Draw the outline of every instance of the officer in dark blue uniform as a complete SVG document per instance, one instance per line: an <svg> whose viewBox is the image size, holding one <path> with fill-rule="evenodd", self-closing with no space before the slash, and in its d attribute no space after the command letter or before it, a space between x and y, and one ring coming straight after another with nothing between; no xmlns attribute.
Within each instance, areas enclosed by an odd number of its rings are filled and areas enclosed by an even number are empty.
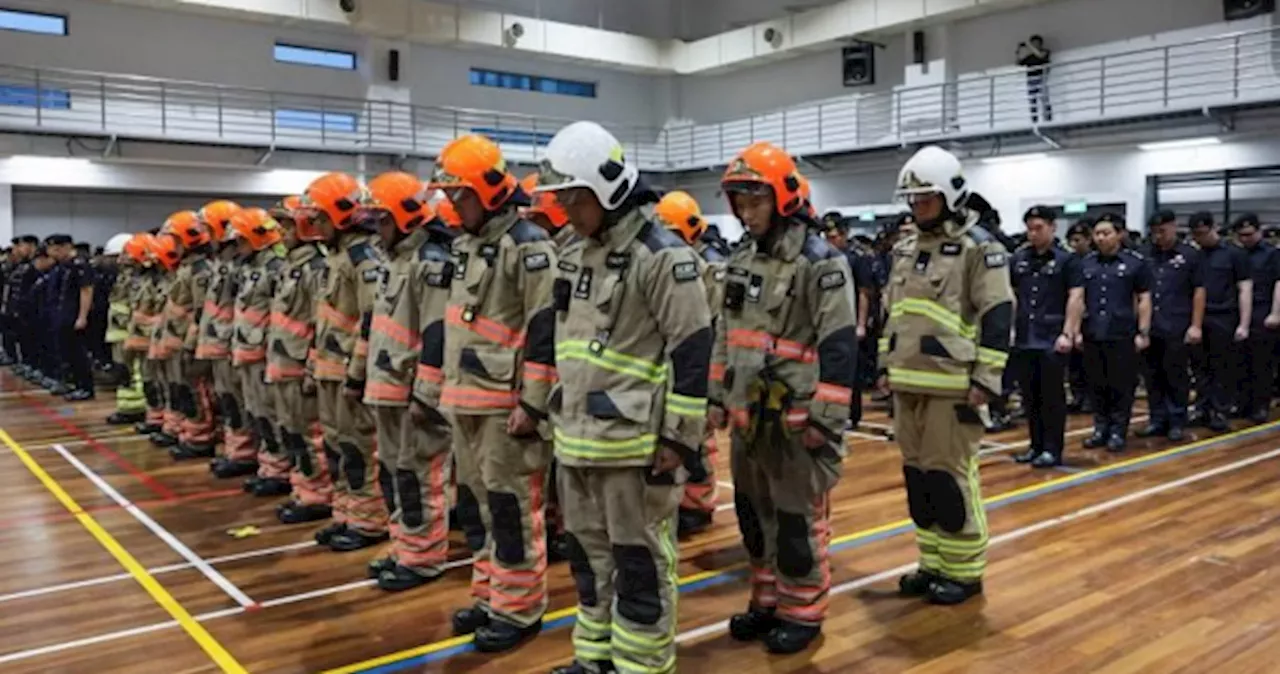
<svg viewBox="0 0 1280 674"><path fill-rule="evenodd" d="M1093 226L1093 237L1096 251L1085 257L1077 271L1078 278L1072 283L1070 313L1067 332L1075 335L1084 352L1085 365L1093 392L1095 432L1083 444L1088 448L1106 447L1110 452L1124 451L1134 397L1138 356L1149 344L1151 313L1151 297L1149 291L1149 272L1142 254L1122 247L1125 232L1122 219L1117 215L1103 215ZM1083 330L1075 330L1083 318Z"/></svg>
<svg viewBox="0 0 1280 674"><path fill-rule="evenodd" d="M10 355L13 346L14 338L7 308L9 292L8 277L19 261L18 254L16 248L17 241L15 237L13 247L4 249L0 254L3 258L0 262L0 366L9 366L15 363L14 357Z"/></svg>
<svg viewBox="0 0 1280 674"><path fill-rule="evenodd" d="M10 332L14 338L5 345L9 355L17 362L13 372L26 378L34 367L31 362L33 354L24 353L24 349L30 349L29 337L27 333L29 318L23 314L25 300L36 277L36 272L32 263L39 241L37 237L29 235L14 238L14 249L17 253L18 261L12 268L6 281L7 299L4 309Z"/></svg>
<svg viewBox="0 0 1280 674"><path fill-rule="evenodd" d="M56 383L49 374L55 370L54 357L56 346L51 340L47 330L56 300L50 289L54 283L54 262L43 245L36 251L31 268L30 283L21 303L21 311L27 326L27 336L24 345L24 358L28 353L31 366L29 381L50 389Z"/></svg>
<svg viewBox="0 0 1280 674"><path fill-rule="evenodd" d="M1252 303L1249 336L1242 354L1245 360L1238 392L1239 414L1255 423L1264 423L1269 417L1275 366L1274 354L1276 331L1280 326L1280 299L1276 292L1280 278L1280 251L1263 240L1259 218L1255 213L1243 214L1233 222L1232 227L1238 241L1248 256L1252 283Z"/></svg>
<svg viewBox="0 0 1280 674"><path fill-rule="evenodd" d="M1066 407L1064 377L1067 355L1073 350L1074 337L1066 331L1067 306L1072 285L1081 279L1076 271L1077 260L1067 251L1056 244L1054 216L1048 207L1034 206L1024 216L1028 243L1014 254L1010 263L1011 285L1015 294L1016 309L1012 361L1016 361L1023 399L1023 408L1029 426L1030 444L1028 451L1015 457L1019 463L1030 463L1036 467L1061 466L1065 439Z"/></svg>
<svg viewBox="0 0 1280 674"><path fill-rule="evenodd" d="M1152 241L1143 251L1151 273L1152 315L1150 347L1143 353L1150 419L1148 425L1137 433L1140 438L1164 435L1174 442L1183 440L1186 425L1190 386L1190 346L1201 343L1205 303L1205 292L1199 252L1187 244L1178 242L1175 213L1164 211L1151 218L1149 225Z"/></svg>
<svg viewBox="0 0 1280 674"><path fill-rule="evenodd" d="M49 237L50 253L60 265L60 278L57 287L58 298L57 305L58 309L52 324L57 333L58 345L64 360L64 378L71 381L70 387L53 388L53 394L63 393L68 401L88 400L94 398L94 386L90 356L89 317L92 305L94 277L88 261L76 252L71 236L59 234Z"/></svg>
<svg viewBox="0 0 1280 674"><path fill-rule="evenodd" d="M1197 377L1197 404L1210 429L1219 432L1227 430L1226 414L1232 405L1239 381L1240 351L1249 336L1252 310L1253 284L1248 257L1244 250L1223 241L1212 214L1201 212L1193 215L1189 223L1192 234L1200 250L1205 292L1205 313L1200 360Z"/></svg>
<svg viewBox="0 0 1280 674"><path fill-rule="evenodd" d="M1091 414L1093 410L1082 351L1074 348L1068 358L1067 374L1072 401L1068 404L1068 412L1072 414ZM1068 249L1078 266L1092 250L1092 221L1088 219L1080 219L1069 228L1067 237Z"/></svg>

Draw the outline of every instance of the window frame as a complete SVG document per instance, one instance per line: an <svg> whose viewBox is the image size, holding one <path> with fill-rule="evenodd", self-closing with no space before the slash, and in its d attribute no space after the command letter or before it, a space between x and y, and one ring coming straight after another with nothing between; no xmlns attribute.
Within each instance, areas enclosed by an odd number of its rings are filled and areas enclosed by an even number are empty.
<svg viewBox="0 0 1280 674"><path fill-rule="evenodd" d="M273 112L273 123L277 129L284 129L320 132L325 134L332 133L359 133L360 116L354 113L339 111L319 110L300 108L275 108ZM287 123L287 119L302 120L310 119L310 116L314 116L315 123ZM286 123L282 123L281 118L282 112L286 119Z"/></svg>
<svg viewBox="0 0 1280 674"><path fill-rule="evenodd" d="M598 82L575 80L554 77L511 72L471 66L469 70L469 83L473 86L481 86L516 91L580 98L596 99L598 95ZM516 85L508 87L508 83Z"/></svg>
<svg viewBox="0 0 1280 674"><path fill-rule="evenodd" d="M28 85L0 82L0 106L36 110L70 110L72 105L71 90L55 89L43 86ZM30 98L30 105L19 102L26 98Z"/></svg>
<svg viewBox="0 0 1280 674"><path fill-rule="evenodd" d="M359 69L359 55L353 51L296 44L276 40L273 44L273 62L281 64L295 66L322 68L328 70L334 70L342 72L353 72ZM281 59L279 51L281 48L285 49L298 50L319 54L350 57L350 67L298 60Z"/></svg>
<svg viewBox="0 0 1280 674"><path fill-rule="evenodd" d="M31 30L6 26L0 23L0 31L22 33L32 35L55 36L65 37L69 35L70 29L68 15L49 12L43 12L0 6L0 15L7 14L47 19L56 19L61 21L62 33L37 30Z"/></svg>

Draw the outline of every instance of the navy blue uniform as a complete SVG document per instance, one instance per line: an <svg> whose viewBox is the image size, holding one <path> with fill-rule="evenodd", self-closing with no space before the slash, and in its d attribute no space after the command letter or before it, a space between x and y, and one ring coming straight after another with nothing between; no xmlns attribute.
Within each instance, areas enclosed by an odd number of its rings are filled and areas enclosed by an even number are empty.
<svg viewBox="0 0 1280 674"><path fill-rule="evenodd" d="M1206 298L1206 304L1200 362L1197 374L1197 405L1211 419L1223 417L1232 405L1240 378L1239 371L1241 364L1240 352L1242 345L1234 341L1234 334L1240 319L1238 283L1251 279L1249 260L1243 249L1223 241L1211 248L1203 248L1200 252Z"/></svg>
<svg viewBox="0 0 1280 674"><path fill-rule="evenodd" d="M33 261L27 260L18 264L13 271L7 285L10 294L7 308L20 350L19 360L28 366L38 368L37 358L38 344L34 330L36 323L31 313L33 308L32 288L41 274L35 267Z"/></svg>
<svg viewBox="0 0 1280 674"><path fill-rule="evenodd" d="M1205 287L1203 269L1199 252L1186 244L1177 243L1165 251L1152 244L1144 252L1151 275L1152 317L1149 347L1143 355L1150 413L1150 435L1186 427L1190 387L1190 350L1185 340L1187 331L1191 324L1195 290Z"/></svg>
<svg viewBox="0 0 1280 674"><path fill-rule="evenodd" d="M1104 439L1113 446L1122 446L1127 433L1134 397L1138 357L1133 341L1139 330L1135 296L1149 290L1149 272L1145 260L1139 253L1121 248L1115 255L1105 256L1098 252L1092 252L1083 259L1078 268L1079 277L1073 285L1083 288L1085 305L1083 328L1085 366L1093 393L1094 411L1094 445Z"/></svg>
<svg viewBox="0 0 1280 674"><path fill-rule="evenodd" d="M66 360L64 378L70 379L75 390L92 392L94 387L90 355L91 338L88 326L78 329L74 326L79 315L81 289L93 286L94 274L87 261L79 257L74 257L58 265L60 279L57 291L59 296L57 326L60 349Z"/></svg>
<svg viewBox="0 0 1280 674"><path fill-rule="evenodd" d="M113 358L110 347L106 342L106 334L108 326L110 295L119 271L115 266L106 264L99 266L90 264L89 268L92 275L94 289L89 319L90 331L90 351L93 361L100 366L111 365Z"/></svg>
<svg viewBox="0 0 1280 674"><path fill-rule="evenodd" d="M1249 338L1242 353L1244 360L1238 392L1238 403L1241 415L1254 417L1258 421L1263 421L1269 415L1275 364L1274 353L1276 335L1274 331L1266 328L1264 322L1271 311L1274 286L1280 278L1280 252L1269 243L1261 242L1253 248L1243 248L1249 260L1250 275L1253 285L1251 322Z"/></svg>
<svg viewBox="0 0 1280 674"><path fill-rule="evenodd" d="M1071 253L1053 245L1042 253L1029 246L1015 252L1010 264L1011 284L1015 294L1016 306L1012 365L1016 371L1024 402L1024 412L1029 424L1030 448L1025 460L1029 460L1042 452L1047 452L1061 461L1065 435L1066 407L1064 384L1066 356L1055 351L1055 343L1064 331L1069 292L1082 281L1076 270L1078 262Z"/></svg>

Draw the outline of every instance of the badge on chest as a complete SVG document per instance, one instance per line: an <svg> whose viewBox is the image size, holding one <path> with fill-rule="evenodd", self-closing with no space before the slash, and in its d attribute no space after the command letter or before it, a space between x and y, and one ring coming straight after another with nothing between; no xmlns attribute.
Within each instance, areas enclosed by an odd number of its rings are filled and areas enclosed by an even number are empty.
<svg viewBox="0 0 1280 674"><path fill-rule="evenodd" d="M467 270L469 255L467 252L453 251L454 267L454 279L464 279Z"/></svg>
<svg viewBox="0 0 1280 674"><path fill-rule="evenodd" d="M591 291L593 269L589 267L583 268L574 290L574 297L581 299L589 299Z"/></svg>
<svg viewBox="0 0 1280 674"><path fill-rule="evenodd" d="M914 271L918 274L925 274L928 268L931 257L931 253L927 251L920 251L917 255L914 264Z"/></svg>
<svg viewBox="0 0 1280 674"><path fill-rule="evenodd" d="M763 288L763 277L760 275L752 275L746 293L746 300L750 302L756 303L760 302Z"/></svg>

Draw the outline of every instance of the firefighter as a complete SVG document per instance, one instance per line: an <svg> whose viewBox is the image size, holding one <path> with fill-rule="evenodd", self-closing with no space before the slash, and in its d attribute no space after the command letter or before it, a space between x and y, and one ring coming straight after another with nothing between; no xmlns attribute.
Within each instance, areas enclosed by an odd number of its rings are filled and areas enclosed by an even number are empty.
<svg viewBox="0 0 1280 674"><path fill-rule="evenodd" d="M783 150L764 142L749 146L731 162L721 181L734 213L751 235L751 244L735 251L728 260L724 303L719 322L713 370L725 369L722 382L713 382L711 422L719 428L732 418L731 463L739 525L751 564L751 599L747 611L731 618L730 633L738 641L761 639L773 653L794 653L806 649L820 633L829 591L830 492L841 476L844 447L841 434L849 419L856 372L856 305L852 273L842 253L829 245L810 223L795 163Z"/></svg>
<svg viewBox="0 0 1280 674"><path fill-rule="evenodd" d="M1008 358L1013 310L1005 247L978 224L979 214L963 207L969 191L959 159L943 149L930 145L917 152L901 170L896 194L911 206L918 230L895 245L888 295L890 317L882 344L885 355L879 386L894 392L895 434L902 452L909 511L915 523L920 558L918 570L899 579L899 591L903 596L924 597L935 604L958 604L981 592L988 536L985 512L981 499L977 458L988 401L1000 395L1003 370Z"/></svg>
<svg viewBox="0 0 1280 674"><path fill-rule="evenodd" d="M139 301L133 318L135 323L147 337L147 347L142 369L144 396L147 402L146 420L134 428L138 433L149 436L163 431L168 394L163 353L160 347L160 329L169 286L172 276L167 251L176 244L169 235L152 233L145 241L152 264L148 278L139 293Z"/></svg>
<svg viewBox="0 0 1280 674"><path fill-rule="evenodd" d="M308 355L314 347L314 313L316 298L325 277L327 251L321 242L323 235L302 206L300 197L288 197L268 213L279 226L273 225L271 220L243 223L254 227L240 233L242 238L259 239L253 248L278 238L288 252L285 264L277 281L271 305L266 374L276 413L280 440L292 466L289 477L292 491L290 499L276 508L277 518L286 525L330 519L332 512L333 484L323 446L323 428L320 424L315 383L306 370Z"/></svg>
<svg viewBox="0 0 1280 674"><path fill-rule="evenodd" d="M466 135L446 145L439 157L430 187L443 190L461 218L464 231L452 244L454 274L446 316L446 332L440 407L453 415L453 449L458 472L458 515L475 558L472 580L474 606L453 613L455 634L474 634L474 646L481 652L500 652L514 647L540 630L546 607L545 484L551 449L538 432L538 423L546 418L547 395L554 376L554 322L550 295L556 261L554 245L542 229L519 216L519 207L528 203L495 143L481 135Z"/></svg>
<svg viewBox="0 0 1280 674"><path fill-rule="evenodd" d="M319 413L324 435L324 449L334 484L334 523L316 533L317 542L339 552L366 548L388 539L388 515L380 487L375 450L375 425L369 409L361 404L374 295L381 276L381 260L367 222L357 213L363 191L356 179L341 173L328 173L309 185L302 204L315 212L313 220L327 239L327 273L315 310L315 351L308 365L316 383Z"/></svg>
<svg viewBox="0 0 1280 674"><path fill-rule="evenodd" d="M676 191L664 195L656 207L654 214L658 222L681 237L686 244L692 247L701 259L702 281L706 291L713 328L723 303L723 292L726 258L711 242L704 240L707 230L707 223L696 200L686 192ZM702 446L701 461L686 466L689 476L684 488L678 515L678 537L688 537L710 526L718 502L718 486L715 469L718 459L719 440L713 429L709 429Z"/></svg>
<svg viewBox="0 0 1280 674"><path fill-rule="evenodd" d="M154 359L162 362L160 383L165 395L166 406L161 430L150 437L152 443L161 447L172 447L179 443L188 409L187 390L183 376L186 338L192 315L192 290L193 266L204 261L202 251L208 242L209 234L199 221L198 214L193 211L183 211L174 214L167 219L157 239L160 248L158 256L167 273L167 280L160 319L153 335Z"/></svg>
<svg viewBox="0 0 1280 674"><path fill-rule="evenodd" d="M374 408L381 484L389 515L392 546L389 556L371 562L368 571L384 591L403 591L441 578L448 555L448 495L451 436L448 422L437 412L438 401L414 395L417 378L439 384L441 373L445 308L452 276L448 255L453 233L436 218L426 199L423 181L407 173L391 172L371 180L363 207L376 220L382 247L388 257L377 293L370 330L364 403Z"/></svg>
<svg viewBox="0 0 1280 674"><path fill-rule="evenodd" d="M146 404L142 389L141 375L134 358L135 352L127 350L127 343L131 334L130 326L133 302L132 297L138 284L142 261L134 257L143 245L136 234L118 234L106 243L103 254L115 257L118 271L108 299L108 323L105 338L107 343L111 345L113 362L124 371L123 381L119 382L116 389L116 409L105 421L110 425L128 425L144 421Z"/></svg>
<svg viewBox="0 0 1280 674"><path fill-rule="evenodd" d="M575 674L620 671L675 672L677 578L676 519L688 465L697 465L705 426L709 361L713 338L699 257L681 238L648 216L658 195L642 182L636 165L627 161L619 141L597 124L579 121L560 130L548 146L539 189L553 191L579 237L563 251L553 289L559 382L552 396L552 423L568 536L570 565L578 591L578 616L573 635L575 663L552 671Z"/></svg>
<svg viewBox="0 0 1280 674"><path fill-rule="evenodd" d="M237 212L231 219L230 225L237 233L236 240L243 263L240 268L233 322L232 363L238 372L238 380L242 390L246 415L259 440L257 456L258 472L243 483L244 490L258 497L286 496L291 490L289 457L279 435L275 401L266 378L266 364L272 302L277 282L286 266L285 257L287 253L280 241L278 225L262 208L249 208Z"/></svg>

